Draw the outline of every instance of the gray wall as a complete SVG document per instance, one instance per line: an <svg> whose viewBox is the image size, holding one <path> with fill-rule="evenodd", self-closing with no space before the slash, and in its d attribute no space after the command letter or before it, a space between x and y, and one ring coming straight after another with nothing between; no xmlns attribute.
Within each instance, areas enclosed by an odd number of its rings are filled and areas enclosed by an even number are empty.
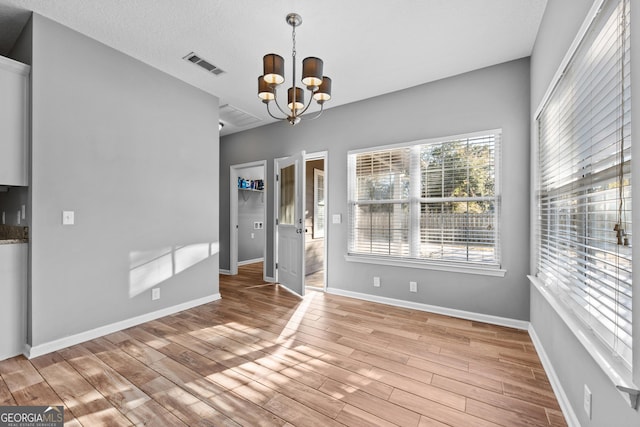
<svg viewBox="0 0 640 427"><path fill-rule="evenodd" d="M218 170L219 166L218 99L46 18L34 14L32 41L32 119L31 324L30 342L33 346L218 293ZM75 210L76 225L61 226L62 210ZM150 290L139 291L153 285L161 287L161 300L151 302Z"/></svg>
<svg viewBox="0 0 640 427"><path fill-rule="evenodd" d="M542 343L574 411L583 427L592 426L636 427L640 425L640 414L636 411L632 410L624 399L615 389L613 384L598 366L562 320L535 287L531 285L531 323ZM531 107L532 115L538 107L554 75L592 5L592 0L554 0L548 2L545 13L535 45L531 61ZM640 33L634 26L631 33L632 41L632 70L640 70ZM634 327L635 366L640 368L640 353L637 349L640 343L640 310L634 309ZM593 418L589 420L582 407L583 388L586 383L592 392L592 408ZM640 98L636 96L632 102L632 122L640 123ZM638 201L640 196L640 182L638 174L633 174L633 195ZM632 20L638 20L634 12L640 11L640 0L631 0ZM633 146L633 163L636 164L640 158L640 144ZM634 72L632 76L632 87L640 88L640 73ZM634 292L634 307L640 307L640 292ZM639 209L633 211L633 222L640 224ZM532 250L531 263L531 272L535 273L535 255ZM640 384L640 369L636 368L635 377L636 384ZM633 278L636 283L640 280L638 269L634 269Z"/></svg>
<svg viewBox="0 0 640 427"><path fill-rule="evenodd" d="M363 101L329 109L319 120L299 123L295 128L283 122L223 137L221 141L221 167L220 184L222 201L228 196L229 165L264 159L268 160L267 185L273 188L273 159L303 150L310 152L328 150L327 177L329 210L326 215L343 214L343 224L327 224L328 264L328 287L377 295L509 318L527 320L529 315L529 289L526 277L529 259L528 228L529 220L528 199L529 177L529 60L525 58ZM347 220L347 150L446 136L495 128L503 128L502 173L504 214L501 222L503 267L509 271L503 278L346 262L344 256L347 250L348 225ZM273 276L273 199L270 190L267 208L267 276ZM220 268L229 268L228 214L222 210L220 223L221 237ZM408 293L410 280L418 281L418 294ZM382 285L379 289L372 286L372 276L381 276ZM344 82L342 87L348 90L349 82ZM340 93L336 90L335 99L339 99Z"/></svg>
<svg viewBox="0 0 640 427"><path fill-rule="evenodd" d="M33 44L32 36L33 20L29 19L8 55L11 58L25 64L32 65L32 42Z"/></svg>

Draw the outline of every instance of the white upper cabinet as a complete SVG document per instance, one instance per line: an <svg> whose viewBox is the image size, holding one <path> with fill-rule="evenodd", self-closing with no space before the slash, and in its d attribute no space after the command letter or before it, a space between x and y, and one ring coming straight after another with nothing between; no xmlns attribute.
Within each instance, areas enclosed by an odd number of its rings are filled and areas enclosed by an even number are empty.
<svg viewBox="0 0 640 427"><path fill-rule="evenodd" d="M28 186L28 173L29 145L28 141L29 125L29 79L30 67L26 65L4 57L0 56L0 185Z"/></svg>

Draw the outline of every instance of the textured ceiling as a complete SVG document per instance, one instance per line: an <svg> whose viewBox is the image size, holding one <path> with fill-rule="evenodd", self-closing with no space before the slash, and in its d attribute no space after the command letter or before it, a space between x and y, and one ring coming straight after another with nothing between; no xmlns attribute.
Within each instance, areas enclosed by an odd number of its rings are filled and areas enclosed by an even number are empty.
<svg viewBox="0 0 640 427"><path fill-rule="evenodd" d="M0 54L6 55L32 11L54 20L219 97L221 106L226 104L261 120L247 120L250 124L240 128L230 123L223 129L222 135L271 122L256 94L258 77L262 72L262 55L273 52L285 57L286 74L291 74L291 28L285 22L286 13L297 12L303 17L303 24L297 30L298 68L305 56L317 56L325 60L324 72L333 79L333 96L327 108L364 99L480 68L530 55L547 0L325 0L321 2L292 0L0 0ZM193 52L224 70L223 74L215 76L181 58Z"/></svg>

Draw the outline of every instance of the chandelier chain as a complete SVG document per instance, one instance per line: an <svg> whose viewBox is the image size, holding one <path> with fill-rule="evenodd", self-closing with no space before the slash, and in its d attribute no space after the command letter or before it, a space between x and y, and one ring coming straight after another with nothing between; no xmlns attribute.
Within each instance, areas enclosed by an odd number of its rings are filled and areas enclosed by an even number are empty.
<svg viewBox="0 0 640 427"><path fill-rule="evenodd" d="M296 55L296 25L293 25L292 28L292 40L293 44L292 53L293 58L295 59Z"/></svg>

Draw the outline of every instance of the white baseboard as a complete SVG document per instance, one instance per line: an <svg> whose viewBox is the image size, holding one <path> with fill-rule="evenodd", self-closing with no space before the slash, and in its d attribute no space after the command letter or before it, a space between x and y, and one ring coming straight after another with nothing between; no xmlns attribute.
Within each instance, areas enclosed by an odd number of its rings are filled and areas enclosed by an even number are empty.
<svg viewBox="0 0 640 427"><path fill-rule="evenodd" d="M257 258L238 262L238 266L242 266L265 261L264 260L264 258L260 257L262 258Z"/></svg>
<svg viewBox="0 0 640 427"><path fill-rule="evenodd" d="M230 270L226 269L219 269L219 274L226 275L231 275L231 274Z"/></svg>
<svg viewBox="0 0 640 427"><path fill-rule="evenodd" d="M543 346L532 325L530 323L528 330L529 334L540 359L562 411L569 427L580 427L580 423L558 378L552 363L545 351Z"/></svg>
<svg viewBox="0 0 640 427"><path fill-rule="evenodd" d="M275 283L276 281L274 277L265 276L264 279L266 282Z"/></svg>
<svg viewBox="0 0 640 427"><path fill-rule="evenodd" d="M464 319L524 330L528 330L529 326L529 322L520 320L471 312L426 304L396 299L349 291L329 287L325 290L328 293L343 296L400 307L405 308L451 316Z"/></svg>
<svg viewBox="0 0 640 427"><path fill-rule="evenodd" d="M112 333L169 315L191 308L214 301L221 299L221 295L218 293L209 296L193 300L124 320L66 337L34 346L26 345L24 355L29 359L56 351Z"/></svg>

